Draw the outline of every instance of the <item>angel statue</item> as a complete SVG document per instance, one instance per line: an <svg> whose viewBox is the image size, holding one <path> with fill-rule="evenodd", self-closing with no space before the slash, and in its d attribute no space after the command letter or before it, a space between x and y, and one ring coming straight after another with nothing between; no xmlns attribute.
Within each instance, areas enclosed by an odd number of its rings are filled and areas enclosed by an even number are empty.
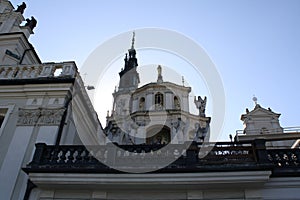
<svg viewBox="0 0 300 200"><path fill-rule="evenodd" d="M203 100L200 95L199 97L198 95L198 100L195 95L194 100L194 102L197 108L198 110L199 108L199 116L204 117L205 117L205 111L206 107L207 97L205 96Z"/></svg>

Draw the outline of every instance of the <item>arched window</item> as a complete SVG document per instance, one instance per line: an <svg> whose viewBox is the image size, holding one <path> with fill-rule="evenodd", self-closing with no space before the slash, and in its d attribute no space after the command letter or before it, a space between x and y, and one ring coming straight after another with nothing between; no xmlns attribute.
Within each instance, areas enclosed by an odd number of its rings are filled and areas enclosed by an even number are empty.
<svg viewBox="0 0 300 200"><path fill-rule="evenodd" d="M146 135L147 133L146 144L151 145L162 145L170 143L171 139L171 133L170 128L166 126L154 125L148 129Z"/></svg>
<svg viewBox="0 0 300 200"><path fill-rule="evenodd" d="M164 104L163 94L162 94L158 92L159 93L155 94L155 106L156 110L161 110L163 108Z"/></svg>
<svg viewBox="0 0 300 200"><path fill-rule="evenodd" d="M140 111L145 110L145 99L143 96L141 99L140 97L139 104L139 110L142 110Z"/></svg>
<svg viewBox="0 0 300 200"><path fill-rule="evenodd" d="M180 101L178 97L176 95L174 98L174 109L180 110L181 108Z"/></svg>

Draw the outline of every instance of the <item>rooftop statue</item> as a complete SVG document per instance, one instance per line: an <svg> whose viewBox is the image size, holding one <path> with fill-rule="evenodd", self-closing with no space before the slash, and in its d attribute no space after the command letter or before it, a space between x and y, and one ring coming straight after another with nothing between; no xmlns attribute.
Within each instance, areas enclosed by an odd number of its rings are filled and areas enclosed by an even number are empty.
<svg viewBox="0 0 300 200"><path fill-rule="evenodd" d="M24 3L23 1L21 5L18 5L17 10L16 8L15 12L21 12L19 13L23 14L26 7L25 1Z"/></svg>
<svg viewBox="0 0 300 200"><path fill-rule="evenodd" d="M199 95L197 100L195 95L194 102L196 105L197 109L199 109L199 116L205 117L205 112L207 99L205 95L204 99L200 98L202 97L200 96Z"/></svg>
<svg viewBox="0 0 300 200"><path fill-rule="evenodd" d="M36 27L37 23L37 21L32 15L31 19L27 18L26 21L25 27L26 26L27 26L32 30Z"/></svg>

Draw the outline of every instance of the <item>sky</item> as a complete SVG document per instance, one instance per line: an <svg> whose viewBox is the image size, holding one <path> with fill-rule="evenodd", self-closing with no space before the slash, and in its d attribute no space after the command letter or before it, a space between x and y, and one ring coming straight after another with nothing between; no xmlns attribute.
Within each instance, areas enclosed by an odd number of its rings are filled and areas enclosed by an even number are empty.
<svg viewBox="0 0 300 200"><path fill-rule="evenodd" d="M43 62L75 61L80 71L86 60L93 51L108 40L120 34L131 31L150 27L171 30L186 36L202 47L213 62L219 73L222 80L226 99L226 109L224 125L220 140L228 140L228 134L234 134L237 129L244 129L240 116L245 113L245 108L254 109L253 94L257 97L259 105L266 108L270 107L275 113L281 113L280 121L282 127L289 127L300 126L298 115L300 108L298 101L300 97L298 80L300 69L300 1L296 0L194 0L168 0L160 1L156 0L146 1L131 0L123 1L115 1L89 0L85 1L53 0L49 1L28 0L24 16L28 18L33 15L38 22L30 41ZM172 57L161 52L150 52L144 53L137 51L140 66L155 65L163 63ZM104 85L110 85L111 89L103 89L110 94L118 83L118 72L124 65L117 60L113 64L117 71L109 71L105 77L109 80ZM111 95L104 103L102 98L93 102L96 108L100 105L105 107L99 115L104 127L103 116L107 114L103 111L111 109ZM195 95L209 95L207 89L201 85L190 85L197 87ZM82 75L86 84L89 85L89 74ZM23 1L13 0L12 4L16 7ZM208 100L208 116L212 106ZM136 42L143 39L136 35ZM126 41L129 49L132 41ZM172 69L172 62L166 65ZM154 66L153 74L157 74ZM175 65L182 64L179 60ZM180 77L182 71L177 71ZM187 84L190 79L186 78ZM91 96L95 95L89 92ZM124 49L124 53L128 50Z"/></svg>

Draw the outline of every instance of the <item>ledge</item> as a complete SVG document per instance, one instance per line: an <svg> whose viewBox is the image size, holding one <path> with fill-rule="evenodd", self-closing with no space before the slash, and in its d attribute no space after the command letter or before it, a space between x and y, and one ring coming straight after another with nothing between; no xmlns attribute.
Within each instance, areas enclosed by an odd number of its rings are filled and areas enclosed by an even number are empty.
<svg viewBox="0 0 300 200"><path fill-rule="evenodd" d="M83 187L92 188L110 188L113 186L127 188L134 186L140 188L147 187L156 188L171 187L178 188L178 186L192 188L215 188L219 186L226 187L231 187L236 184L240 187L252 185L263 184L267 182L271 174L271 171L244 171L242 172L217 172L195 173L181 173L179 174L175 173L171 175L163 173L161 174L155 174L151 173L147 174L96 174L52 173L30 173L29 176L30 180L39 187L55 188L68 187L73 187L77 185L81 188Z"/></svg>

